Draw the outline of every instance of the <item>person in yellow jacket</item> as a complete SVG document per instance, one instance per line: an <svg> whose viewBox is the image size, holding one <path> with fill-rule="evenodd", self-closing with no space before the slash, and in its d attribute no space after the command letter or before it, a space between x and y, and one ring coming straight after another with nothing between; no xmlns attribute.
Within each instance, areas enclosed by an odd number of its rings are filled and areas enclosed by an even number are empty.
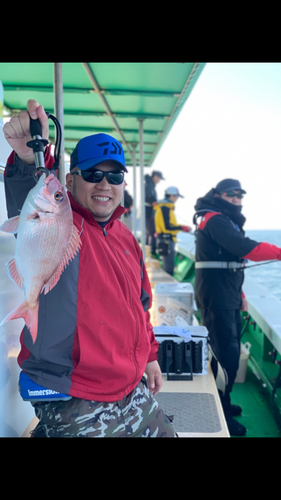
<svg viewBox="0 0 281 500"><path fill-rule="evenodd" d="M179 197L184 198L176 187L171 187L166 188L165 198L154 205L155 215L155 228L157 236L157 249L159 254L162 258L164 270L172 276L174 271L175 249L175 244L177 240L176 236L179 231L189 232L192 229L188 226L178 225L174 211L176 202Z"/></svg>

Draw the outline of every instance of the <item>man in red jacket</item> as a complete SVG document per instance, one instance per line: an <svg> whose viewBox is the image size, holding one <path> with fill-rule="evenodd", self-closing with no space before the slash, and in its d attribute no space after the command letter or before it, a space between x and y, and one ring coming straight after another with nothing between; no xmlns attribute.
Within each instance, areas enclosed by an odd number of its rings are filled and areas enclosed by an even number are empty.
<svg viewBox="0 0 281 500"><path fill-rule="evenodd" d="M169 418L163 412L154 397L161 390L162 378L157 358L158 345L150 322L151 290L140 247L132 234L119 219L124 210L120 205L123 196L125 164L123 148L117 140L106 134L97 134L80 140L71 156L70 172L65 178L73 214L73 221L79 231L82 243L81 251L68 265L56 286L47 295L40 294L39 305L38 336L34 345L26 326L21 333L21 351L17 360L22 370L21 381L30 398L40 422L34 432L34 437L176 437ZM30 139L30 119L39 119L42 126L42 137L48 140L48 118L42 106L33 100L28 100L27 110L12 118L3 128L5 137L14 150L8 160L4 178L8 213L9 218L18 213L27 194L35 182L32 175L35 168L33 151L25 145ZM45 167L51 170L54 162L48 145L45 150Z"/></svg>

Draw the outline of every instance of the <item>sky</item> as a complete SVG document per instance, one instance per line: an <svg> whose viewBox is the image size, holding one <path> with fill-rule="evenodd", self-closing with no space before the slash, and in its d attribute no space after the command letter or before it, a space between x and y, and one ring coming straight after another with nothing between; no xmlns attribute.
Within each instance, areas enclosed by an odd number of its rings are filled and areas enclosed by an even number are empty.
<svg viewBox="0 0 281 500"><path fill-rule="evenodd" d="M178 222L192 226L194 207L197 198L203 196L222 179L229 178L238 179L247 193L243 201L243 213L246 217L245 230L281 229L281 202L281 63L207 63L164 143L151 168L145 168L145 173L150 173L153 169L162 171L165 181L161 181L157 186L158 199L164 198L165 189L169 186L177 186L184 198L177 201L175 211ZM133 177L131 168L126 177L128 191L133 195ZM138 168L137 179L138 186L139 182Z"/></svg>

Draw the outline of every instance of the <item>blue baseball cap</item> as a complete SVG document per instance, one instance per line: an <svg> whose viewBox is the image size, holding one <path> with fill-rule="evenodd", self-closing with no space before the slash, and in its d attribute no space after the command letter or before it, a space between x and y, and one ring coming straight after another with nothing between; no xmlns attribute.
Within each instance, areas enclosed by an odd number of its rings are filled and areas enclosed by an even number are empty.
<svg viewBox="0 0 281 500"><path fill-rule="evenodd" d="M112 160L119 164L119 165L124 171L128 172L128 171L125 165L125 160L123 148L120 142L110 135L103 133L99 133L94 135L88 136L80 140L77 144L71 155L70 162L70 171L76 166L83 171L91 168L106 160Z"/></svg>

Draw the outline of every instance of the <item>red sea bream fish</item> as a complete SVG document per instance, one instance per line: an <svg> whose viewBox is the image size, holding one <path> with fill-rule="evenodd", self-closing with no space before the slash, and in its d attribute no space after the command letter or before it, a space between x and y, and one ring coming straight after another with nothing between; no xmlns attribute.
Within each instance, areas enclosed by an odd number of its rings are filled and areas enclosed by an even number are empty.
<svg viewBox="0 0 281 500"><path fill-rule="evenodd" d="M43 173L34 188L30 190L22 208L20 215L9 219L1 226L0 230L10 233L17 234L15 256L9 260L7 264L9 278L24 291L24 299L22 303L5 317L0 326L11 319L23 318L30 331L33 342L35 342L37 336L38 322L39 296L43 291L46 295L57 283L63 271L69 262L81 248L81 240L77 229L73 224L72 211L67 193L58 180L52 173L47 176Z"/></svg>

